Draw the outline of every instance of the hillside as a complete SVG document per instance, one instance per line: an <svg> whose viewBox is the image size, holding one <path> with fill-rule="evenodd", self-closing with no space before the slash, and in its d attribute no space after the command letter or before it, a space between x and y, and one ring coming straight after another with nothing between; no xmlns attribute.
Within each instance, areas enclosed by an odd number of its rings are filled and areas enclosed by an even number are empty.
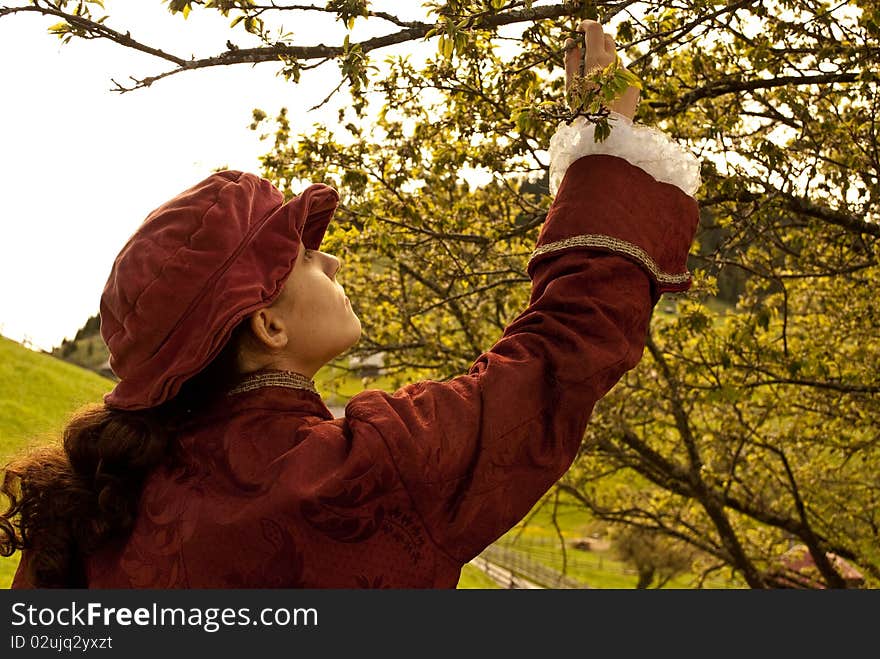
<svg viewBox="0 0 880 659"><path fill-rule="evenodd" d="M48 442L56 438L72 412L83 404L100 401L103 394L111 389L115 383L92 372L62 361L50 355L32 351L0 335L0 460L5 464L8 458L20 449L30 444ZM8 588L18 562L18 554L8 558L0 558L0 587Z"/></svg>
<svg viewBox="0 0 880 659"><path fill-rule="evenodd" d="M73 339L64 339L61 344L51 351L52 355L71 363L93 371L99 374L115 380L115 376L110 369L108 364L109 352L100 334L100 316L97 314L87 319L84 325L78 330Z"/></svg>
<svg viewBox="0 0 880 659"><path fill-rule="evenodd" d="M85 403L100 401L102 395L112 389L115 383L90 371L65 362L47 354L32 351L0 335L0 457L4 458L24 444L30 438L45 438L59 431L72 411Z"/></svg>

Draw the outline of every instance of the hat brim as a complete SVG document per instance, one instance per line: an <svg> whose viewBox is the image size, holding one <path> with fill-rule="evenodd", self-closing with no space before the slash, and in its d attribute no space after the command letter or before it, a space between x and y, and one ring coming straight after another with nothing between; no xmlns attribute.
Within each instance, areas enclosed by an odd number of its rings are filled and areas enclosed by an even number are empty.
<svg viewBox="0 0 880 659"><path fill-rule="evenodd" d="M217 356L228 341L234 328L250 313L271 304L280 292L295 263L301 244L310 249L318 249L338 206L338 193L331 187L316 183L270 214L224 271L209 284L151 358L146 361L134 376L124 378L104 398L105 404L114 408L128 410L144 409L157 406L173 398L179 391L184 382L201 371Z"/></svg>

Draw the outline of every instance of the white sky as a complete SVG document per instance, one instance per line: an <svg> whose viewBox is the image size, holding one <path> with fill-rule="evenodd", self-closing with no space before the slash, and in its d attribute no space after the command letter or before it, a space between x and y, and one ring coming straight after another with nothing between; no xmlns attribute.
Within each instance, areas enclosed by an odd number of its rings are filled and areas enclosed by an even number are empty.
<svg viewBox="0 0 880 659"><path fill-rule="evenodd" d="M111 77L121 81L165 71L164 62L99 40L74 40L65 45L46 31L55 19L17 14L0 19L0 223L0 334L47 350L72 337L87 318L98 311L100 295L117 252L151 210L221 167L258 172L258 157L270 149L248 127L252 109L259 106L271 116L282 106L288 107L293 130L324 121L337 121L334 107L308 113L339 82L338 66L332 62L304 74L299 86L276 77L277 65L215 67L170 76L147 89L121 94L110 92ZM229 37L242 48L251 44L241 25L231 34L227 19L214 12L193 12L188 20L172 15L156 0L139 2L106 0L110 27L130 29L133 37L179 55L207 56L222 52ZM301 37L300 44L339 43L344 33L340 24L327 19L284 26ZM377 9L393 3L373 2Z"/></svg>

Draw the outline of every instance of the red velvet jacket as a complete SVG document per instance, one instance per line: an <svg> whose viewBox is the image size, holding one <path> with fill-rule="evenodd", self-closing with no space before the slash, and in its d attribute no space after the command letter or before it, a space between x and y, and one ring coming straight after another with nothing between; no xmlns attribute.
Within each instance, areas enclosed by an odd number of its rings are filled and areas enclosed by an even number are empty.
<svg viewBox="0 0 880 659"><path fill-rule="evenodd" d="M697 201L672 184L658 182L640 168L612 155L589 155L571 164L549 213L528 268L533 287L528 307L510 323L497 343L474 362L468 373L445 382L421 381L389 393L370 389L351 398L343 418L334 418L317 393L295 376L272 371L248 378L222 402L206 412L200 429L181 439L187 453L199 467L194 475L161 468L147 480L135 529L125 543L87 557L88 584L94 588L317 587L455 588L463 565L518 522L571 465L594 406L642 356L651 312L662 291L686 290L691 284L685 261L698 223ZM23 559L12 587L28 587Z"/></svg>

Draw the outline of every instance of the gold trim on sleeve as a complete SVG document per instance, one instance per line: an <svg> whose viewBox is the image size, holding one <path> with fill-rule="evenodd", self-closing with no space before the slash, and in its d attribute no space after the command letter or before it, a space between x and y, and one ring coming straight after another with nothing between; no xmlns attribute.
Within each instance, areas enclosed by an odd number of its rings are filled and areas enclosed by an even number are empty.
<svg viewBox="0 0 880 659"><path fill-rule="evenodd" d="M570 247L601 247L632 257L645 266L658 282L669 284L680 284L689 281L691 277L691 272L672 274L661 271L655 261L641 248L631 243L610 236L599 234L586 234L569 237L565 239L542 245L535 249L529 258L529 264L537 257L548 252L556 251Z"/></svg>

